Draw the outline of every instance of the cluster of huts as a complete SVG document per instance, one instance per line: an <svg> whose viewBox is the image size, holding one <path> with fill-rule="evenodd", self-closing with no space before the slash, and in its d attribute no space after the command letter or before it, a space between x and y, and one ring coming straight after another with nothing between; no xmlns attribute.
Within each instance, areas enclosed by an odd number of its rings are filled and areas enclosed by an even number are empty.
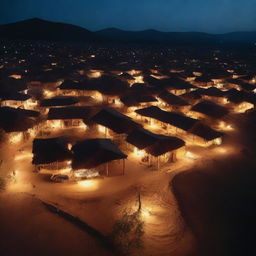
<svg viewBox="0 0 256 256"><path fill-rule="evenodd" d="M139 57L137 61L121 61L122 57L110 58L109 63L96 55L58 57L47 52L48 56L37 66L26 66L29 58L20 63L20 68L14 68L7 65L2 65L0 71L0 93L1 97L0 120L0 125L12 143L32 139L33 164L37 170L50 169L54 171L65 170L72 171L72 175L91 177L97 173L107 175L111 174L112 167L118 169L123 174L125 170L125 160L128 156L148 166L154 166L159 169L164 163L171 163L184 157L186 150L186 145L194 144L204 146L220 145L225 135L222 130L214 128L216 123L225 122L225 117L231 114L254 108L256 101L255 90L256 92L255 78L253 74L240 74L236 72L234 64L228 71L226 66L221 68L216 65L210 68L207 63L203 69L196 61L185 59L182 64L171 61L167 64L165 59L162 66L153 62L145 64ZM194 67L187 70L183 68L192 63Z"/></svg>

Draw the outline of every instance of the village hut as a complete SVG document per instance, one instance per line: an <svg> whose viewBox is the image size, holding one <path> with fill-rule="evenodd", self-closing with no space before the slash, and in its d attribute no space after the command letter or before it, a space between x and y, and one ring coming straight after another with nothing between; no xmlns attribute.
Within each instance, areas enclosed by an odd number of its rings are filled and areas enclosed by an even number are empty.
<svg viewBox="0 0 256 256"><path fill-rule="evenodd" d="M84 120L88 120L99 110L95 107L89 106L69 106L71 107L50 108L49 111L48 116L47 125L53 128L55 127L58 128L62 128L66 127L67 128L74 127L78 127L85 128Z"/></svg>
<svg viewBox="0 0 256 256"><path fill-rule="evenodd" d="M180 111L185 112L187 108L188 111L189 102L188 104L184 99L183 99L180 97L166 91L164 91L158 96L162 101L160 105L163 105L163 107L167 107L170 108L175 111Z"/></svg>
<svg viewBox="0 0 256 256"><path fill-rule="evenodd" d="M208 100L204 100L197 104L192 107L191 110L200 114L202 114L208 116L212 118L221 118L228 114L229 113L228 109L213 102Z"/></svg>
<svg viewBox="0 0 256 256"><path fill-rule="evenodd" d="M122 140L123 137L122 134L127 134L131 132L134 128L135 129L142 126L131 119L133 118L131 118L123 114L112 108L104 108L94 116L91 119L92 122L98 125L99 130L104 132L106 137L109 136L118 141ZM102 129L103 126L106 129Z"/></svg>
<svg viewBox="0 0 256 256"><path fill-rule="evenodd" d="M51 98L47 99L43 99L41 102L40 106L42 107L63 106L73 105L78 103L80 101L77 98L69 96L58 96Z"/></svg>
<svg viewBox="0 0 256 256"><path fill-rule="evenodd" d="M193 125L193 126L189 131L193 136L193 140L194 142L197 141L200 143L202 143L208 145L221 145L222 143L222 138L224 135L224 133L217 131L206 125L201 122L198 122Z"/></svg>
<svg viewBox="0 0 256 256"><path fill-rule="evenodd" d="M44 169L54 170L59 171L57 170L69 167L68 163L72 158L72 153L69 149L69 142L67 138L63 137L57 137L53 138L42 138L44 139L38 138L34 139L32 151L33 155L32 163L33 163L38 171L43 168Z"/></svg>
<svg viewBox="0 0 256 256"><path fill-rule="evenodd" d="M26 105L25 102L32 97L29 95L17 92L12 92L14 93L4 93L0 94L0 105L3 106L13 107L15 108L20 107L24 107Z"/></svg>
<svg viewBox="0 0 256 256"><path fill-rule="evenodd" d="M0 107L0 128L4 130L5 132L9 133L9 141L14 143L19 142L23 140L29 139L32 132L37 123L37 119L39 116L39 112L17 108L4 107Z"/></svg>
<svg viewBox="0 0 256 256"><path fill-rule="evenodd" d="M88 139L83 141L79 142L72 147L73 155L72 163L72 167L74 170L85 169L92 169L96 168L105 170L106 175L109 175L110 171L109 170L109 165L111 161L118 160L123 160L122 169L123 175L125 168L125 160L127 156L119 150L117 146L109 139Z"/></svg>
<svg viewBox="0 0 256 256"><path fill-rule="evenodd" d="M154 124L151 119L155 119L159 121L164 128L166 129L167 133L171 132L172 133L183 133L189 130L198 120L196 119L191 118L184 115L176 112L172 112L164 111L161 109L157 107L153 106L150 107L136 110L136 114L137 113L145 117L149 118L149 120L147 120L150 124Z"/></svg>
<svg viewBox="0 0 256 256"><path fill-rule="evenodd" d="M126 140L129 144L133 146L133 151L136 157L141 157L141 162L146 162L150 165L156 163L158 169L161 163L171 162L175 162L177 158L177 155L180 155L182 151L184 146L185 146L185 142L180 139L175 137L167 136L156 134L142 128L133 130L127 137Z"/></svg>

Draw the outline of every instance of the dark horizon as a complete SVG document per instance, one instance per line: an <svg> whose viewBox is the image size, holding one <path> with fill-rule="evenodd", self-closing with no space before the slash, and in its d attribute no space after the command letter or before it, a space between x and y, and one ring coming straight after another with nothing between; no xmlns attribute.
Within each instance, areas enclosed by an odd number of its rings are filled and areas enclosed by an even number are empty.
<svg viewBox="0 0 256 256"><path fill-rule="evenodd" d="M100 29L96 30L92 30L84 26L71 23L67 23L63 21L58 21L52 20L36 17L30 17L32 18L18 20L16 21L5 23L0 24L0 26L2 25L6 25L14 23L17 23L29 20L36 20L36 19L45 21L50 22L58 23L63 24L67 24L72 25L86 29L92 32L97 32L105 30L112 29L121 30L127 32L135 32L150 31L150 30L159 32L164 33L201 33L215 35L219 35L232 33L243 32L256 32L256 28L253 30L236 30L228 32L217 33L198 31L166 31L150 28L138 30L134 30L124 29L117 27L107 27Z"/></svg>
<svg viewBox="0 0 256 256"><path fill-rule="evenodd" d="M145 2L144 0L139 3L133 0L127 2L114 0L110 1L102 0L104 1L95 0L94 2L88 1L81 1L79 0L75 3L69 0L61 1L57 0L53 1L47 1L42 2L27 0L21 2L17 0L12 0L1 3L1 9L3 12L0 18L0 24L6 24L37 17L41 19L58 22L73 24L94 31L110 28L115 28L128 31L138 31L151 29L164 32L201 32L213 34L219 34L240 31L256 31L256 18L254 14L256 9L256 4L254 0L249 0L245 2L240 0L211 1L207 1L198 0L196 4L191 0L185 0L168 2L164 0L157 1L151 0Z"/></svg>

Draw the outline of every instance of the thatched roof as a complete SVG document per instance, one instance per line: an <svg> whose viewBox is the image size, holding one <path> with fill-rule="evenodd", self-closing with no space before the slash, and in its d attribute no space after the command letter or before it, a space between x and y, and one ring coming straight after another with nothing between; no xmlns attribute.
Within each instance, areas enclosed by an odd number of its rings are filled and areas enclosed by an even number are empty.
<svg viewBox="0 0 256 256"><path fill-rule="evenodd" d="M95 84L95 88L102 93L108 95L123 95L129 88L129 84L113 76L105 75L104 75L99 78L95 79L94 80Z"/></svg>
<svg viewBox="0 0 256 256"><path fill-rule="evenodd" d="M0 99L3 100L8 100L21 101L25 101L31 98L32 97L26 94L24 94L17 92L13 92L15 93L4 93L0 95Z"/></svg>
<svg viewBox="0 0 256 256"><path fill-rule="evenodd" d="M39 139L34 139L32 153L34 154L33 157L32 163L35 164L46 164L55 162L60 161L70 160L72 158L72 154L70 150L68 148L68 141L66 138L62 137L55 137L57 138Z"/></svg>
<svg viewBox="0 0 256 256"><path fill-rule="evenodd" d="M137 106L141 103L152 102L157 102L157 99L155 97L148 95L140 95L136 94L138 95L130 95L121 97L120 99L123 103L125 105L128 107L133 106Z"/></svg>
<svg viewBox="0 0 256 256"><path fill-rule="evenodd" d="M128 133L132 131L132 130L136 128L141 127L142 126L131 119L131 118L127 116L122 114L114 109L110 108L104 108L94 116L91 119L92 122L99 124L108 128L119 134L124 133Z"/></svg>
<svg viewBox="0 0 256 256"><path fill-rule="evenodd" d="M153 133L147 130L140 128L142 129L137 129L130 133L127 138L127 142L135 146L140 149L144 149L149 153L152 155L157 156L161 155L170 151L171 151L175 150L185 145L185 142L178 138L174 137L161 135Z"/></svg>
<svg viewBox="0 0 256 256"><path fill-rule="evenodd" d="M201 94L201 90L203 89L198 89L187 93L185 93L179 96L182 98L184 98L188 100L193 99L193 100L197 100L202 98Z"/></svg>
<svg viewBox="0 0 256 256"><path fill-rule="evenodd" d="M90 139L83 141L76 144L72 147L73 154L73 158L72 165L73 169L94 168L104 163L106 163L114 160L123 159L127 158L127 155L123 154L111 140L107 139Z"/></svg>
<svg viewBox="0 0 256 256"><path fill-rule="evenodd" d="M30 128L34 126L36 124L36 120L35 118L39 116L39 112L34 111L30 110L26 110L18 108L5 107L1 107L0 110L0 128L4 129L6 132L10 132L25 131Z"/></svg>
<svg viewBox="0 0 256 256"><path fill-rule="evenodd" d="M190 129L198 120L185 116L179 113L174 112L170 112L164 111L157 107L153 106L150 107L134 111L141 115L159 120L160 121L171 125L181 129L186 130Z"/></svg>
<svg viewBox="0 0 256 256"><path fill-rule="evenodd" d="M203 90L201 90L201 95L204 95L216 97L223 97L225 96L225 92L224 92L219 89L215 87L211 87Z"/></svg>
<svg viewBox="0 0 256 256"><path fill-rule="evenodd" d="M69 119L88 119L94 115L97 110L97 108L96 107L88 106L73 106L75 107L70 107L54 108L50 108L48 115L48 120Z"/></svg>
<svg viewBox="0 0 256 256"><path fill-rule="evenodd" d="M223 134L225 133L219 132L213 129L208 126L201 123L202 122L197 122L189 131L189 132L202 138L206 140L206 141L210 141L214 139L219 138L225 135Z"/></svg>
<svg viewBox="0 0 256 256"><path fill-rule="evenodd" d="M59 96L51 98L42 100L40 105L43 107L52 106L61 106L72 105L78 103L79 101L78 99L74 97L64 96Z"/></svg>
<svg viewBox="0 0 256 256"><path fill-rule="evenodd" d="M211 101L201 101L201 102L192 107L192 109L193 111L201 113L214 118L220 118L228 114L229 112L226 108L219 105Z"/></svg>
<svg viewBox="0 0 256 256"><path fill-rule="evenodd" d="M165 102L170 105L182 106L186 106L189 105L186 101L182 99L182 98L175 95L166 91L162 92L159 96L159 98L163 100Z"/></svg>
<svg viewBox="0 0 256 256"><path fill-rule="evenodd" d="M22 91L26 89L27 89L26 82L25 80L21 79L17 79L9 77L8 77L0 80L0 93L9 93L11 94L17 92Z"/></svg>
<svg viewBox="0 0 256 256"><path fill-rule="evenodd" d="M228 100L233 103L240 103L246 101L246 96L244 92L242 91L237 90L233 88L229 90L225 92L225 94Z"/></svg>

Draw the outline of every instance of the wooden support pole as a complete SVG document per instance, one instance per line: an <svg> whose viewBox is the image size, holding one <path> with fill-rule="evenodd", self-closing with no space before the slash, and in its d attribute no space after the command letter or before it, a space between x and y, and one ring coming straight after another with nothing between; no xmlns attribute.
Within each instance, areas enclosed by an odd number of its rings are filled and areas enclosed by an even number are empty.
<svg viewBox="0 0 256 256"><path fill-rule="evenodd" d="M109 175L109 163L106 163L106 173L108 177Z"/></svg>
<svg viewBox="0 0 256 256"><path fill-rule="evenodd" d="M125 173L125 159L123 159L123 176Z"/></svg>

